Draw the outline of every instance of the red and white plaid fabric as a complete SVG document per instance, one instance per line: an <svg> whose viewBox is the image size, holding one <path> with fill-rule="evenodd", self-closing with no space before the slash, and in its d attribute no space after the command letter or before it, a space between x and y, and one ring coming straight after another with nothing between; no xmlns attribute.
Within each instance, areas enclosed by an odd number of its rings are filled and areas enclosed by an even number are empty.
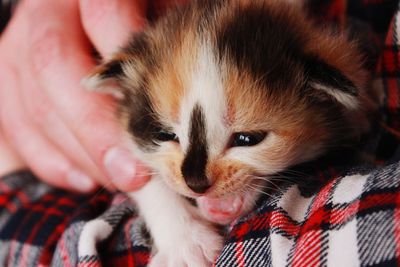
<svg viewBox="0 0 400 267"><path fill-rule="evenodd" d="M274 197L262 205L255 213L235 224L230 233L229 240L217 262L217 266L355 266L400 266L400 167L398 163L384 168L362 174L358 173L350 174L342 178L334 179L313 195L308 197L302 196L297 185L291 186L281 194Z"/></svg>
<svg viewBox="0 0 400 267"><path fill-rule="evenodd" d="M375 138L366 145L366 149L375 154L378 160L375 166L340 166L336 168L322 168L308 184L284 184L281 190L270 197L260 200L254 211L230 225L227 231L225 245L214 266L381 266L400 266L400 154L398 134L400 127L400 17L398 10L399 0L310 0L310 11L317 15L321 22L336 23L339 27L352 25L368 36L361 45L369 54L368 65L375 74L373 84L386 92L381 111L387 125L383 128L378 126L372 134ZM41 183L30 172L19 172L0 178L0 266L146 266L150 257L151 243L143 221L136 216L134 205L122 194L113 194L102 191L92 195L78 195L52 188Z"/></svg>

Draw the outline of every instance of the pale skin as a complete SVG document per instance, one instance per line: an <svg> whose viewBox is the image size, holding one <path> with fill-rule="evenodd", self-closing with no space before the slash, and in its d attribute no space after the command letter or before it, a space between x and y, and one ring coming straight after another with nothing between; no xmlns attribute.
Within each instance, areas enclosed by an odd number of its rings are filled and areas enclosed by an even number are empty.
<svg viewBox="0 0 400 267"><path fill-rule="evenodd" d="M64 1L42 0L23 0L0 39L0 175L27 166L42 180L52 185L75 191L88 192L100 185L112 189L127 191L137 190L149 179L148 170L129 152L121 138L122 131L115 121L113 99L108 96L88 92L80 84L81 79L96 65L90 53L92 44L106 59L129 39L130 33L142 31L147 22L146 15L149 8L156 8L161 11L172 5L184 1L168 0L151 1L137 0L74 0Z"/></svg>
<svg viewBox="0 0 400 267"><path fill-rule="evenodd" d="M184 3L188 0L71 0L65 1L43 0L22 0L6 29L0 37L0 176L19 169L28 168L35 173L38 178L51 185L69 190L81 192L90 192L101 186L111 190L130 192L140 189L150 178L151 171L145 166L130 152L122 138L123 132L116 122L114 115L114 99L110 96L90 92L81 86L81 80L92 70L96 63L92 56L92 45L98 50L102 57L108 58L129 39L132 32L140 32L146 25L148 11L160 15L171 6Z"/></svg>

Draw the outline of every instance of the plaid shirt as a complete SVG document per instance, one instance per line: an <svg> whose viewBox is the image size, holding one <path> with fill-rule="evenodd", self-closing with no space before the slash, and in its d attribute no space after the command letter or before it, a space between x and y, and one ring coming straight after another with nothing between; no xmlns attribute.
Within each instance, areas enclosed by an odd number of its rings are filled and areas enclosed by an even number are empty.
<svg viewBox="0 0 400 267"><path fill-rule="evenodd" d="M400 152L396 135L400 130L400 28L400 14L397 0L310 0L311 11L323 22L335 22L339 27L352 25L366 36L361 46L369 55L367 62L374 75L373 85L383 89L385 95L381 110L386 122L385 128L377 127L374 132L375 140L367 148L376 155L378 161L375 166L356 166L336 168L328 168L318 171L311 183L314 186L319 179L322 185L313 191L310 185L287 184L270 198L260 200L253 212L231 224L227 230L225 245L214 266L400 266ZM145 266L150 258L151 243L143 221L137 216L134 205L122 194L113 194L103 191L90 195L77 195L50 187L38 181L31 173L22 171L0 178L0 266Z"/></svg>

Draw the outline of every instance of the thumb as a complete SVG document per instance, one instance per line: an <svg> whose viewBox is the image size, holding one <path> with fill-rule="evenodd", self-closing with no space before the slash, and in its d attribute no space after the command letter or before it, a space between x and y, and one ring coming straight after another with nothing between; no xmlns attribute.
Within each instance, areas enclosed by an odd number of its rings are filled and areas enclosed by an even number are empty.
<svg viewBox="0 0 400 267"><path fill-rule="evenodd" d="M106 58L107 58L121 46L126 43L133 32L137 32L143 29L146 24L147 1L117 0L110 1L108 0L79 0L82 23L85 31L91 41L99 52Z"/></svg>

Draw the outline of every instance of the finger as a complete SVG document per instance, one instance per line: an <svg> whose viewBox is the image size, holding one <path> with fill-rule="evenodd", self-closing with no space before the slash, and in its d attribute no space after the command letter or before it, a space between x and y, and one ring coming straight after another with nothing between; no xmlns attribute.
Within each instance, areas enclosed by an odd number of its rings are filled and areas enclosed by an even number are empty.
<svg viewBox="0 0 400 267"><path fill-rule="evenodd" d="M53 118L57 116L54 111L49 108L49 104L41 98L44 93L36 89L35 77L29 76L30 72L25 69L25 65L20 65L19 73L22 74L19 78L19 82L22 82L20 96L23 97L19 99L18 106L23 105L25 108L30 107L24 114L24 118L31 123L41 121L41 123L27 128L31 128L35 133L43 135L45 129L51 128L52 130L56 130L61 134L55 135L50 134L46 135L54 138L51 140L46 140L46 137L42 137L47 143L53 141L52 143L63 144L57 148L64 148L63 155L69 155L73 154L75 157L75 161L71 163L79 169L83 170L92 177L99 177L98 171L89 171L93 169L88 160L86 155L80 152L82 148L69 141L71 134L63 128L59 120L54 119L45 121L45 118L49 117ZM26 62L26 55L27 49L26 44L23 40L27 35L29 21L27 21L26 10L29 10L29 5L33 2L29 1L24 1L19 6L9 25L8 29L4 34L0 43L4 58L6 58L11 62ZM28 114L37 114L37 116L25 116ZM78 171L72 171L72 172L77 177ZM33 103L37 104L33 110ZM58 136L56 143L54 136ZM55 180L60 178L54 175ZM33 159L28 159L30 164ZM38 157L43 156L39 153ZM67 188L71 186L63 186ZM42 116L40 121L39 116ZM51 184L55 183L50 181ZM39 131L37 126L39 126ZM34 141L32 137L32 142Z"/></svg>
<svg viewBox="0 0 400 267"><path fill-rule="evenodd" d="M0 112L0 119L4 133L6 138L20 154L24 161L28 163L33 172L46 182L55 186L77 191L86 192L93 190L96 186L93 181L79 170L74 169L66 158L50 143L39 134L24 114L19 97L17 78L15 72L8 70L8 67L4 65L0 67L0 71L3 75L0 83L2 87L0 91L0 99L6 99L6 101L2 101Z"/></svg>
<svg viewBox="0 0 400 267"><path fill-rule="evenodd" d="M100 171L90 158L74 136L59 117L47 96L38 85L37 82L30 72L24 72L23 77L21 82L23 90L21 90L22 100L26 113L29 117L30 122L34 124L36 129L40 129L40 132L44 134L47 139L59 149L73 164L86 173L89 177L93 178L101 184L105 185L108 189L112 190L114 189L111 185L108 180Z"/></svg>
<svg viewBox="0 0 400 267"><path fill-rule="evenodd" d="M146 24L147 1L117 0L110 1L108 0L79 0L80 6L81 18L84 29L91 41L97 49L104 57L108 57L120 47L127 42L132 33L140 31Z"/></svg>
<svg viewBox="0 0 400 267"><path fill-rule="evenodd" d="M4 136L0 130L0 177L12 172L19 170L26 169L26 165L23 161L17 154L10 146L6 141Z"/></svg>
<svg viewBox="0 0 400 267"><path fill-rule="evenodd" d="M150 177L143 175L149 171L135 159L130 151L126 149L122 138L123 134L114 117L114 102L108 97L86 91L80 85L81 78L93 68L93 60L89 57L90 51L80 27L71 23L65 24L58 20L59 13L63 13L64 19L73 20L79 17L77 7L73 6L70 1L52 1L50 6L37 5L30 15L30 21L32 26L30 30L29 43L32 50L31 66L55 107L65 122L86 150L97 166L112 178L115 185L121 190L135 190L142 186ZM46 24L45 21L53 21L53 24Z"/></svg>

